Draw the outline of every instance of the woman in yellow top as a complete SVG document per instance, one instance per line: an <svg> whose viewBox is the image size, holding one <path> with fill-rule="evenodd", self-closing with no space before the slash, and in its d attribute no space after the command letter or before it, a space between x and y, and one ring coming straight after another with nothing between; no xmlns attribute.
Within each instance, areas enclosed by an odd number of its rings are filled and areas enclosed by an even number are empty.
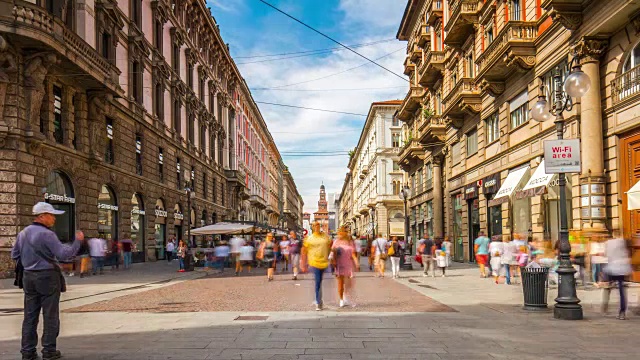
<svg viewBox="0 0 640 360"><path fill-rule="evenodd" d="M302 253L303 257L307 261L301 261L301 267L305 272L308 266L309 271L314 274L315 284L315 297L316 311L322 310L323 304L321 290L323 275L324 272L329 265L329 259L328 261L331 245L331 240L326 234L321 232L321 224L317 221L312 222L312 234L305 238L303 244Z"/></svg>

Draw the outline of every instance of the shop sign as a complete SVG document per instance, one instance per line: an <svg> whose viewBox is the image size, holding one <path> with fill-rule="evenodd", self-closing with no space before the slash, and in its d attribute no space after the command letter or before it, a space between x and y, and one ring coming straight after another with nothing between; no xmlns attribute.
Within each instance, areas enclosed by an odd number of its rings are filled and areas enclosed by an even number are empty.
<svg viewBox="0 0 640 360"><path fill-rule="evenodd" d="M606 208L602 207L591 207L591 218L606 218Z"/></svg>
<svg viewBox="0 0 640 360"><path fill-rule="evenodd" d="M179 212L175 212L174 214L174 218L177 220L182 220L184 219L184 215L183 214Z"/></svg>
<svg viewBox="0 0 640 360"><path fill-rule="evenodd" d="M478 195L478 188L476 184L474 183L466 186L464 190L464 196L465 200L473 199L477 197Z"/></svg>
<svg viewBox="0 0 640 360"><path fill-rule="evenodd" d="M131 214L146 215L145 210L135 209L134 208L131 212Z"/></svg>
<svg viewBox="0 0 640 360"><path fill-rule="evenodd" d="M404 222L400 221L390 221L389 224L390 230L390 234L393 235L404 235Z"/></svg>
<svg viewBox="0 0 640 360"><path fill-rule="evenodd" d="M486 177L482 180L483 192L485 194L489 194L496 193L500 187L501 182L500 181L500 175L501 174L497 173Z"/></svg>
<svg viewBox="0 0 640 360"><path fill-rule="evenodd" d="M581 173L580 148L580 139L570 139L566 140L544 140L544 149L545 171L547 174L562 173Z"/></svg>
<svg viewBox="0 0 640 360"><path fill-rule="evenodd" d="M155 209L155 216L158 217L162 217L166 218L168 216L167 211L159 209Z"/></svg>
<svg viewBox="0 0 640 360"><path fill-rule="evenodd" d="M45 193L44 195L44 199L48 201L52 201L68 203L75 204L75 198L71 197L67 197L66 194L62 195Z"/></svg>
<svg viewBox="0 0 640 360"><path fill-rule="evenodd" d="M116 205L101 203L98 204L98 209L101 209L114 211L118 211L118 206Z"/></svg>

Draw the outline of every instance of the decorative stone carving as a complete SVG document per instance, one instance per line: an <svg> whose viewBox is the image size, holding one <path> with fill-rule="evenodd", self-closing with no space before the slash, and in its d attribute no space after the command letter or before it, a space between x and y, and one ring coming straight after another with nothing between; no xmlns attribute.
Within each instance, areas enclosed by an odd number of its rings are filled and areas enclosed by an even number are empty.
<svg viewBox="0 0 640 360"><path fill-rule="evenodd" d="M100 149L102 149L102 141L104 128L105 124L106 102L104 95L94 95L89 100L89 137L90 155L96 158L100 158Z"/></svg>
<svg viewBox="0 0 640 360"><path fill-rule="evenodd" d="M0 127L4 126L5 123L4 118L4 106L6 102L6 95L8 86L11 81L10 74L17 72L17 67L14 55L9 50L9 45L4 37L0 36ZM0 131L4 131L6 129L0 129Z"/></svg>
<svg viewBox="0 0 640 360"><path fill-rule="evenodd" d="M494 97L496 97L500 95L504 92L505 88L505 86L504 82L499 82L489 81L485 79L484 79L480 82L479 87L479 89L483 92L485 92Z"/></svg>
<svg viewBox="0 0 640 360"><path fill-rule="evenodd" d="M632 24L636 32L636 35L640 34L640 11L636 11L629 16L631 24Z"/></svg>
<svg viewBox="0 0 640 360"><path fill-rule="evenodd" d="M566 28L570 30L575 30L579 28L582 23L582 12L567 12L563 11L561 12L554 9L549 13L554 22L558 22Z"/></svg>
<svg viewBox="0 0 640 360"><path fill-rule="evenodd" d="M534 55L525 56L521 55L517 55L511 52L504 55L504 61L507 67L515 67L515 69L522 72L526 72L534 67L536 63L536 59Z"/></svg>
<svg viewBox="0 0 640 360"><path fill-rule="evenodd" d="M55 64L58 60L55 54L51 53L39 53L26 58L26 64L24 72L24 81L26 89L27 114L28 128L38 128L40 110L45 93L45 85L44 81L51 65Z"/></svg>
<svg viewBox="0 0 640 360"><path fill-rule="evenodd" d="M581 59L581 63L594 62L599 61L600 57L605 53L608 47L609 43L608 37L604 36L595 36L593 37L584 37L578 41L574 47L574 50Z"/></svg>

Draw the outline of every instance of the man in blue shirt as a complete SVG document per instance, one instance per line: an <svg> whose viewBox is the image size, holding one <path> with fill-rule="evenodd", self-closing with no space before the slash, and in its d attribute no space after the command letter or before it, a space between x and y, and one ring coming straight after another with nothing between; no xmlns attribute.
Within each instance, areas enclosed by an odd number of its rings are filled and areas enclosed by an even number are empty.
<svg viewBox="0 0 640 360"><path fill-rule="evenodd" d="M475 257L480 269L481 277L485 278L487 276L486 271L486 266L488 263L489 254L488 249L490 241L488 237L486 237L483 231L480 231L477 238L474 241Z"/></svg>
<svg viewBox="0 0 640 360"><path fill-rule="evenodd" d="M55 216L65 212L54 209L52 205L44 202L38 202L33 208L34 222L19 233L15 244L12 250L12 259L20 261L24 269L23 280L23 290L25 294L22 332L21 351L23 360L32 360L37 359L37 348L38 339L37 328L41 309L44 321L43 327L42 346L43 360L59 359L61 354L56 347L56 343L59 330L59 304L62 284L60 269L58 262L70 260L77 254L84 237L81 231L76 232L76 239L72 245L63 245L51 229L56 221Z"/></svg>

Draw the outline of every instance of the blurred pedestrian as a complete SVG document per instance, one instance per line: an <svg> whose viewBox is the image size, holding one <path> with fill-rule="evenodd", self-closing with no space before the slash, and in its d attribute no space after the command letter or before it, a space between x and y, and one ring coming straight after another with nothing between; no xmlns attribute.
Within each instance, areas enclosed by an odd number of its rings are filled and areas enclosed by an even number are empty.
<svg viewBox="0 0 640 360"><path fill-rule="evenodd" d="M188 250L186 245L184 241L180 239L177 249L176 255L179 261L179 268L178 272L185 272L185 259L187 250Z"/></svg>
<svg viewBox="0 0 640 360"><path fill-rule="evenodd" d="M220 270L220 273L223 273L230 254L230 248L226 242L222 241L219 245L214 248L214 252L216 257L218 266Z"/></svg>
<svg viewBox="0 0 640 360"><path fill-rule="evenodd" d="M443 247L446 254L447 260L447 266L448 268L451 264L451 256L452 244L449 238L449 236L445 236L443 243Z"/></svg>
<svg viewBox="0 0 640 360"><path fill-rule="evenodd" d="M172 235L171 241L174 244L173 253L171 254L173 259L177 259L177 254L179 246L179 242L174 235L173 237Z"/></svg>
<svg viewBox="0 0 640 360"><path fill-rule="evenodd" d="M331 239L321 231L321 224L317 221L312 221L312 234L303 240L302 256L305 260L301 262L301 267L304 273L308 270L313 274L314 278L315 299L316 311L320 311L323 309L322 294L322 286L323 274L329 265L328 259L331 246Z"/></svg>
<svg viewBox="0 0 640 360"><path fill-rule="evenodd" d="M378 234L377 238L373 243L373 247L375 252L374 259L374 265L376 269L376 277L384 278L386 260L388 256L387 250L389 245L387 240L381 235L383 234Z"/></svg>
<svg viewBox="0 0 640 360"><path fill-rule="evenodd" d="M492 240L488 247L488 251L491 256L490 264L491 266L491 271L494 278L496 284L498 284L502 268L502 262L501 258L504 251L504 244L500 238L497 236L492 238Z"/></svg>
<svg viewBox="0 0 640 360"><path fill-rule="evenodd" d="M111 244L108 255L108 262L111 266L111 270L115 270L119 269L120 257L120 251L121 253L120 245L117 239L112 239Z"/></svg>
<svg viewBox="0 0 640 360"><path fill-rule="evenodd" d="M290 243L289 239L285 234L283 237L282 235L282 240L280 241L279 248L282 254L283 260L283 267L282 271L287 273L288 269L290 260Z"/></svg>
<svg viewBox="0 0 640 360"><path fill-rule="evenodd" d="M104 273L104 258L106 250L106 240L101 238L91 238L89 241L89 248L91 257L92 265L92 271L93 275L102 274Z"/></svg>
<svg viewBox="0 0 640 360"><path fill-rule="evenodd" d="M245 245L245 240L238 236L233 236L230 240L230 248L231 256L235 263L235 275L237 276L241 270L242 266L241 267L240 252L241 248Z"/></svg>
<svg viewBox="0 0 640 360"><path fill-rule="evenodd" d="M437 266L442 272L442 277L446 277L446 269L448 265L446 250L443 239L437 239L435 245L435 250L434 252L435 262Z"/></svg>
<svg viewBox="0 0 640 360"><path fill-rule="evenodd" d="M590 249L589 251L590 255L591 269L592 279L596 287L600 287L604 283L603 268L607 264L607 259L605 255L606 247L606 240L602 239L594 239L590 244Z"/></svg>
<svg viewBox="0 0 640 360"><path fill-rule="evenodd" d="M501 256L501 264L504 269L506 285L511 285L511 275L516 275L516 269L517 263L516 261L517 247L508 235L503 235L503 246Z"/></svg>
<svg viewBox="0 0 640 360"><path fill-rule="evenodd" d="M332 248L331 255L335 260L336 268L335 272L337 283L339 299L339 306L343 307L350 304L348 297L350 297L353 284L353 279L354 273L359 267L357 251L347 229L341 228L338 232L336 241L333 243Z"/></svg>
<svg viewBox="0 0 640 360"><path fill-rule="evenodd" d="M89 246L87 241L83 241L78 252L79 259L80 265L80 278L82 278L90 273L91 260L90 255L90 251Z"/></svg>
<svg viewBox="0 0 640 360"><path fill-rule="evenodd" d="M419 246L418 251L421 256L424 269L423 273L423 277L427 277L430 269L432 270L432 277L435 277L435 265L433 259L434 241L425 234L423 238L422 244Z"/></svg>
<svg viewBox="0 0 640 360"><path fill-rule="evenodd" d="M292 266L293 270L293 280L297 280L298 272L300 264L300 254L302 245L296 234L294 231L290 231L289 236L289 252Z"/></svg>
<svg viewBox="0 0 640 360"><path fill-rule="evenodd" d="M273 280L276 267L276 261L277 245L274 241L274 237L273 233L269 232L266 236L265 241L262 243L258 253L258 259L262 261L267 267L267 277L269 282Z"/></svg>
<svg viewBox="0 0 640 360"><path fill-rule="evenodd" d="M169 265L172 261L174 255L175 245L174 241L172 240L168 242L166 246L166 250L165 255L168 263Z"/></svg>
<svg viewBox="0 0 640 360"><path fill-rule="evenodd" d="M121 248L123 260L123 265L124 269L128 269L131 267L132 261L132 253L133 243L131 239L125 239L121 241Z"/></svg>
<svg viewBox="0 0 640 360"><path fill-rule="evenodd" d="M604 272L606 275L610 285L603 290L603 302L602 307L603 313L607 312L608 305L611 288L611 285L616 284L619 290L620 301L619 310L617 318L621 320L626 320L627 301L626 290L624 282L626 277L632 273L631 261L626 242L616 230L613 238L606 242L605 254L607 258L607 263L604 268Z"/></svg>
<svg viewBox="0 0 640 360"><path fill-rule="evenodd" d="M486 278L487 276L486 266L489 264L489 252L490 238L486 237L484 232L480 231L477 238L474 240L474 244L475 258L480 270L480 274L482 278Z"/></svg>
<svg viewBox="0 0 640 360"><path fill-rule="evenodd" d="M240 268L240 273L241 271L242 273L244 265L248 267L248 272L251 273L252 266L253 260L253 255L254 249L251 245L247 244L243 245L240 249L239 261L241 265Z"/></svg>
<svg viewBox="0 0 640 360"><path fill-rule="evenodd" d="M397 237L394 236L391 243L389 247L389 255L392 267L392 278L398 278L400 269L400 261L403 251Z"/></svg>
<svg viewBox="0 0 640 360"><path fill-rule="evenodd" d="M37 352L38 336L37 330L41 310L43 315L42 356L43 360L59 359L62 355L57 348L57 339L60 329L59 309L60 293L66 291L66 285L58 262L70 259L77 254L81 244L84 240L84 234L80 231L76 232L74 244L68 245L62 244L56 235L51 229L55 224L56 220L55 215L63 215L64 211L54 209L53 205L43 202L39 202L33 206L32 212L35 217L34 222L19 233L11 253L12 258L21 264L22 272L21 282L24 293L24 317L22 325L21 353L23 360L38 360Z"/></svg>

